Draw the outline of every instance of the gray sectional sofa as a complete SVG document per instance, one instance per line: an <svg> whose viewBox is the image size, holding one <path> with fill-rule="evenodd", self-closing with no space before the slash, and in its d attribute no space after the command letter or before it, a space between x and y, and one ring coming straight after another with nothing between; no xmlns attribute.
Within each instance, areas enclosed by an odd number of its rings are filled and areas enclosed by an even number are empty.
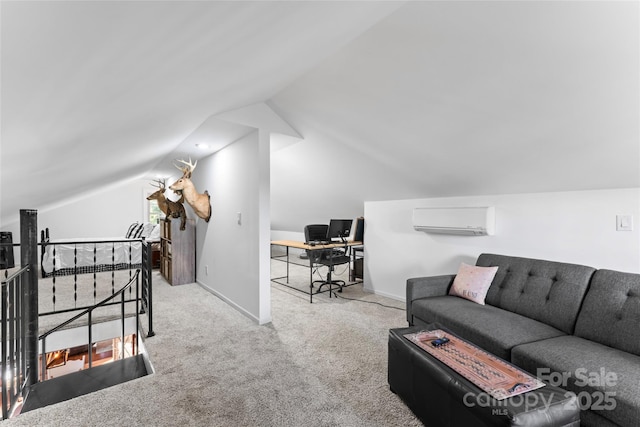
<svg viewBox="0 0 640 427"><path fill-rule="evenodd" d="M481 254L475 265L487 267L497 266L498 270L487 293L484 305L447 294L456 275L413 278L407 280L406 314L409 325L441 324L454 333L537 376L546 382L574 392L577 396L581 407L581 426L640 426L640 275L565 263L492 254Z"/></svg>

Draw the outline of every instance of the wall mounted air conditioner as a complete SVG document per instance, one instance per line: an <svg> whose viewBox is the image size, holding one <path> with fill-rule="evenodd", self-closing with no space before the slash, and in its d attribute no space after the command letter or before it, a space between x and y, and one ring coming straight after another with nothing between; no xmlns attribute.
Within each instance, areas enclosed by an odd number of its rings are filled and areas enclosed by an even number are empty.
<svg viewBox="0 0 640 427"><path fill-rule="evenodd" d="M493 235L495 231L495 211L494 207L435 207L431 208L415 208L413 214L413 226L415 230L431 233L480 236L489 235Z"/></svg>

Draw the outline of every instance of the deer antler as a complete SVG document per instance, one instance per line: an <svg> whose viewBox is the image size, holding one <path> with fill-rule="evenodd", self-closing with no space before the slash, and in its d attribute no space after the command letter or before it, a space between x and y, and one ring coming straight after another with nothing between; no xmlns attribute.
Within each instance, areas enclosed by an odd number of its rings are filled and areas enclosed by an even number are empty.
<svg viewBox="0 0 640 427"><path fill-rule="evenodd" d="M197 159L194 164L193 162L192 164L191 159L190 157L188 162L187 162L183 160L178 160L178 162L182 163L187 166L185 166L173 165L175 166L180 170L182 171L184 176L186 176L190 177L191 174L196 167L197 163Z"/></svg>
<svg viewBox="0 0 640 427"><path fill-rule="evenodd" d="M156 184L158 185L150 184L153 186L164 190L166 187L166 179L157 179L153 181L158 183Z"/></svg>

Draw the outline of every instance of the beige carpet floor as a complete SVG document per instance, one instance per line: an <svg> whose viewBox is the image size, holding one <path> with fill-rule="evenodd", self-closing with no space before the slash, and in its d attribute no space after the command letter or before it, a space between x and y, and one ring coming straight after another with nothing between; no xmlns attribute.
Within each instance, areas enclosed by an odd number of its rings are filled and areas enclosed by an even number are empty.
<svg viewBox="0 0 640 427"><path fill-rule="evenodd" d="M259 326L197 284L170 287L156 271L154 275L154 328L157 336L145 339L145 345L155 371L152 375L58 404L36 410L2 422L6 426L320 426L418 426L422 425L389 388L387 382L387 337L389 328L406 326L403 303L364 292L361 285L346 288L339 298L330 298L328 293L315 296L313 305L308 302L308 295L276 284L272 285L272 323ZM304 289L308 283L308 267L291 265L291 283ZM273 260L272 264L273 276L282 274L285 263ZM337 271L346 277L347 271Z"/></svg>

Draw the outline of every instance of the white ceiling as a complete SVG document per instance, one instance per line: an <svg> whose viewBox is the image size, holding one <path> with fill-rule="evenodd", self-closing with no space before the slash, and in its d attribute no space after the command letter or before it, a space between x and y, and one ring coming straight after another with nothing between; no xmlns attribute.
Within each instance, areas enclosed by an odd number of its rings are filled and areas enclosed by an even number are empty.
<svg viewBox="0 0 640 427"><path fill-rule="evenodd" d="M192 148L200 134L216 132L207 126L212 115L266 100L305 140L272 153L272 227L299 231L305 223L359 215L365 200L640 187L639 2L493 2L301 2L1 2L2 74L0 218L4 220L23 208L39 208L125 180L151 175L175 158L200 155ZM239 129L216 130L232 139Z"/></svg>
<svg viewBox="0 0 640 427"><path fill-rule="evenodd" d="M640 97L639 2L519 2L515 1L441 2L425 1L405 5L272 98L272 103L306 140L272 155L272 224L275 229L301 229L305 223L362 212L362 201L636 187L640 185ZM322 205L315 190L320 187L333 192ZM320 159L321 178L308 170L315 170L314 159ZM302 201L293 209L286 199Z"/></svg>
<svg viewBox="0 0 640 427"><path fill-rule="evenodd" d="M97 191L105 186L145 175L166 158L190 149L182 144L210 115L266 100L351 40L399 5L392 3L272 2L87 1L17 2L1 1L2 76L1 147L1 217L4 221L16 215L21 208L42 208L82 193Z"/></svg>

